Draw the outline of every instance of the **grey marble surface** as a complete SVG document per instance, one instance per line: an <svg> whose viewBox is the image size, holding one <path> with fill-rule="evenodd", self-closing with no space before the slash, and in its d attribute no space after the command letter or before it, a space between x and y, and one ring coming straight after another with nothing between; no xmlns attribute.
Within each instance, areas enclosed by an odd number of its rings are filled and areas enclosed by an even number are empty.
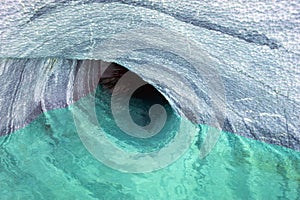
<svg viewBox="0 0 300 200"><path fill-rule="evenodd" d="M24 126L39 114L50 109L67 106L73 102L73 86L78 68L96 66L97 62L87 65L77 60L88 59L114 61L137 73L160 90L178 112L186 115L196 122L210 124L212 115L217 115L218 122L223 129L248 137L300 150L300 102L299 98L300 86L300 20L300 5L295 1L266 2L250 1L134 1L18 1L8 0L0 2L0 92L1 136ZM224 98L222 89L212 87L209 80L220 80L224 90ZM80 92L79 96L82 96L93 88ZM211 102L215 99L218 105L214 107ZM207 69L206 74L200 73ZM220 98L214 98L220 94Z"/></svg>

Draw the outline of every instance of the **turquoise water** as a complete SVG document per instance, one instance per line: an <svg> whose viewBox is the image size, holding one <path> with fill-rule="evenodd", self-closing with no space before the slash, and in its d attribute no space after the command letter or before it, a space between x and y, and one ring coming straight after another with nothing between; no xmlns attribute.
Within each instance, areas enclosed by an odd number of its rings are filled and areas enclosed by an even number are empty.
<svg viewBox="0 0 300 200"><path fill-rule="evenodd" d="M0 199L300 199L300 152L290 149L253 140L223 131L216 145L204 160L199 158L199 147L204 139L210 127L203 125L199 125L199 130L190 147L180 158L170 165L162 169L148 173L139 173L135 174L122 172L112 169L101 163L89 153L78 136L70 106L69 108L52 110L40 116L30 124L10 135L0 138ZM124 148L131 148L136 151L153 151L164 146L166 142L174 137L169 129L175 129L180 118L166 105L169 116L164 133L148 142L139 140L133 141L119 132L107 112L109 105L105 98L97 101L97 115L108 135ZM137 106L133 113L142 113Z"/></svg>

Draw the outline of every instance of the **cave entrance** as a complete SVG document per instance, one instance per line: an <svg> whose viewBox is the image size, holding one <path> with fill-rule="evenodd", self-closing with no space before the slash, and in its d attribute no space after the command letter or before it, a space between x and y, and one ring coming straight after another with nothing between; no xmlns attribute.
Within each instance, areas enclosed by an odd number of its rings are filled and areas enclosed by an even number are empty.
<svg viewBox="0 0 300 200"><path fill-rule="evenodd" d="M151 106L155 104L159 104L163 106L171 107L168 102L166 98L152 85L144 81L144 85L135 90L130 100L130 108L129 106L130 113L134 121L141 126L144 126L150 123L150 119L148 113ZM103 73L100 79L98 84L102 89L102 90L111 94L115 92L114 89L120 78L124 76L130 70L120 65L115 63L111 63ZM135 87L132 85L127 85L121 90L131 89L126 87ZM116 91L122 93L124 91ZM139 75L133 73L137 76Z"/></svg>

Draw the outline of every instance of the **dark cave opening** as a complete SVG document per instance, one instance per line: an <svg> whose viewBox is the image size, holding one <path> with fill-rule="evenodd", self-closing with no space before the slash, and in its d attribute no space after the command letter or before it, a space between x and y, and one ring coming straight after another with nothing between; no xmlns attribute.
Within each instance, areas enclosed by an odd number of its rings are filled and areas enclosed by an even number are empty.
<svg viewBox="0 0 300 200"><path fill-rule="evenodd" d="M140 126L144 126L150 123L150 119L148 113L150 108L155 104L159 104L163 106L171 108L166 98L152 85L144 81L144 85L135 90L133 94L130 99L129 106L130 113L133 120ZM111 63L102 75L99 81L98 85L105 91L111 94L115 86L123 75L129 71L128 69L120 65L115 63ZM132 87L130 85L123 88L126 90L126 87Z"/></svg>

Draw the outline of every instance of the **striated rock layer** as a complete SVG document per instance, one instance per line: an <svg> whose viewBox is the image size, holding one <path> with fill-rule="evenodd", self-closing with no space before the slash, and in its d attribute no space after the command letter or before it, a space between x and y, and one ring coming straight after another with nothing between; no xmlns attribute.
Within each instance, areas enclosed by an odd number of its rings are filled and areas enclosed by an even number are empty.
<svg viewBox="0 0 300 200"><path fill-rule="evenodd" d="M229 1L214 3L207 1L99 1L95 0L77 1L56 1L0 1L0 101L1 135L8 134L19 128L23 127L46 110L67 106L94 89L101 74L101 65L105 65L100 60L117 63L140 75L143 79L153 85L166 97L177 112L188 117L195 122L218 126L228 131L248 137L300 150L300 102L299 97L300 87L299 48L300 36L299 18L300 6L296 1L266 2L247 2L233 3ZM85 89L73 92L78 83L86 84ZM85 69L79 77L77 73L80 68Z"/></svg>

